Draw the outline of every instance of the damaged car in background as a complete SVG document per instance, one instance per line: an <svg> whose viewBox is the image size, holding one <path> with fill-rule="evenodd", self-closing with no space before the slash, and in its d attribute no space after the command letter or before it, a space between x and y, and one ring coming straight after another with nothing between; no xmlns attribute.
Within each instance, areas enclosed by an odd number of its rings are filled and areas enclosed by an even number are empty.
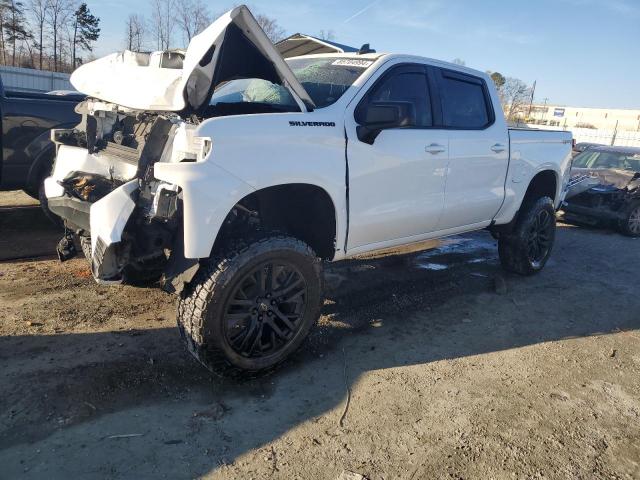
<svg viewBox="0 0 640 480"><path fill-rule="evenodd" d="M572 175L563 209L565 219L596 225L602 224L614 226L627 236L640 237L640 148L629 147L595 146L582 152L574 158L572 166Z"/></svg>
<svg viewBox="0 0 640 480"><path fill-rule="evenodd" d="M570 167L572 138L569 132L508 129L494 84L486 73L444 62L410 55L377 53L365 45L357 52L308 55L284 59L244 5L223 15L191 41L186 52L116 53L81 66L70 78L75 88L89 96L78 108L83 120L77 127L52 132L58 150L53 175L44 182L51 209L63 218L68 232L58 248L61 259L70 258L77 234L98 283L159 283L166 291L178 294L178 326L190 352L211 371L262 371L276 366L299 348L318 318L323 301L323 261L335 261L406 245L421 245L435 238L487 228L496 238L503 268L526 276L541 272L551 254L555 235L555 213L563 199Z"/></svg>

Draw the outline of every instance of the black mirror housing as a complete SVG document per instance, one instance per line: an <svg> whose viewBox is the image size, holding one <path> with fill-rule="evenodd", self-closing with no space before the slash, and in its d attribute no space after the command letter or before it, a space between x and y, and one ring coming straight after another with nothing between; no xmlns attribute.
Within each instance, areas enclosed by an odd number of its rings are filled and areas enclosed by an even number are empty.
<svg viewBox="0 0 640 480"><path fill-rule="evenodd" d="M357 128L358 138L362 141L372 145L375 139L382 130L396 128L409 127L415 125L415 106L409 102L374 102L368 104L359 112L357 112L356 119L360 124Z"/></svg>

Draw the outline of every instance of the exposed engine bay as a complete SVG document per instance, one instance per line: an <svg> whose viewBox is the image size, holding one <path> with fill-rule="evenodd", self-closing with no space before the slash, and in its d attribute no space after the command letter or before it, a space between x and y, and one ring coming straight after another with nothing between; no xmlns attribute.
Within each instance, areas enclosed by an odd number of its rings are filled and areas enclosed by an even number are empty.
<svg viewBox="0 0 640 480"><path fill-rule="evenodd" d="M176 114L141 113L90 99L79 105L78 111L83 114L83 121L73 129L52 131L52 140L62 149L73 149L75 157L83 157L76 170L71 170L55 183L64 190L63 195L49 199L49 208L63 218L68 231L80 236L85 254L90 255L94 277L103 282L126 282L135 283L158 279L165 268L173 246L181 215L181 192L179 188L154 178L153 169L156 162L193 162L204 157L211 145L208 140L194 137L197 118L185 120ZM100 210L100 204L115 201L124 213L133 210L120 229L121 239L103 238L92 223L90 212ZM69 256L59 251L60 258L64 260Z"/></svg>

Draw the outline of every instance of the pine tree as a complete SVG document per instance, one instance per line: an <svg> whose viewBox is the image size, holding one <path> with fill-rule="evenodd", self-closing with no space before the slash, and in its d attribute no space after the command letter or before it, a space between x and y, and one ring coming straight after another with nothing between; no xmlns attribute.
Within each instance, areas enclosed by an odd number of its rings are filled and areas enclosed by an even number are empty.
<svg viewBox="0 0 640 480"><path fill-rule="evenodd" d="M91 44L99 38L100 30L99 25L100 19L91 13L86 3L82 3L74 13L73 35L72 54L72 68L75 69L77 65L77 50L85 50L91 52L93 48Z"/></svg>
<svg viewBox="0 0 640 480"><path fill-rule="evenodd" d="M24 6L22 2L12 0L5 2L6 8L6 16L3 27L6 34L6 40L3 35L3 40L11 45L12 65L16 66L16 46L17 42L24 41L31 38L31 34L28 32L24 12Z"/></svg>

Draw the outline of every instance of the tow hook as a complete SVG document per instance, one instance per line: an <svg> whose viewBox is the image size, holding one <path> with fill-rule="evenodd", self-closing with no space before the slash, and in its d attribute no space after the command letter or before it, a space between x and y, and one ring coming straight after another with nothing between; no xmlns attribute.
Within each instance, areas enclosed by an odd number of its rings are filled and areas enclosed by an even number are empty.
<svg viewBox="0 0 640 480"><path fill-rule="evenodd" d="M65 228L65 233L62 239L58 243L56 249L57 254L59 259L61 263L73 258L77 255L77 251L72 233Z"/></svg>

